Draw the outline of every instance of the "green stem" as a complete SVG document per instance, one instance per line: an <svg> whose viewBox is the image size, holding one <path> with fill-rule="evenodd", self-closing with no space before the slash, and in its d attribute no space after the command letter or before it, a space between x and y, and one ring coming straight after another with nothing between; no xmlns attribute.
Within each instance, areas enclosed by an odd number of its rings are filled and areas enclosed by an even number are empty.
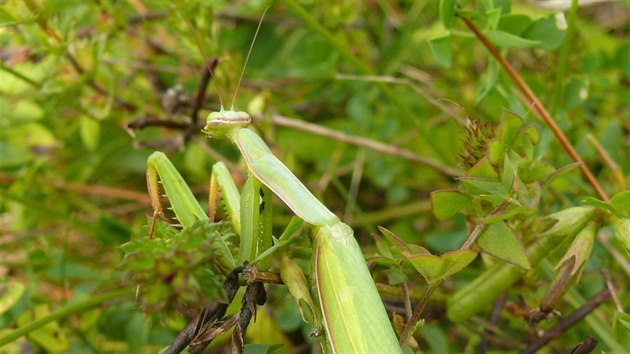
<svg viewBox="0 0 630 354"><path fill-rule="evenodd" d="M19 72L0 63L0 70L2 70L18 78L27 83L35 88L40 89L42 85L41 84L26 76Z"/></svg>
<svg viewBox="0 0 630 354"><path fill-rule="evenodd" d="M65 306L54 312L48 315L33 321L13 331L8 333L0 338L0 347L9 343L49 323L96 306L100 304L117 298L126 297L134 294L134 291L127 289L122 290L118 290L96 296L92 296L70 305Z"/></svg>
<svg viewBox="0 0 630 354"><path fill-rule="evenodd" d="M564 97L564 86L566 82L568 65L568 60L570 52L574 44L573 39L573 35L575 31L575 24L577 16L578 0L573 0L568 16L567 23L568 21L568 27L559 56L558 61L554 93L553 94L550 105L550 110L552 115L556 115L559 106Z"/></svg>
<svg viewBox="0 0 630 354"><path fill-rule="evenodd" d="M405 345L413 333L417 322L419 321L420 317L430 298L435 289L443 282L439 281L429 285L422 299L415 309L411 318L409 318L407 323L404 329L399 342L401 347Z"/></svg>

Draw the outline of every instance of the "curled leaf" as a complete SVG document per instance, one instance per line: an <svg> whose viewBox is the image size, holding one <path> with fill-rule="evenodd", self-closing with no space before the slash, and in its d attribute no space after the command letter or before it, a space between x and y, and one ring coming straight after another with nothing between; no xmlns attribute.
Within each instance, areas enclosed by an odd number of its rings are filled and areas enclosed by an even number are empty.
<svg viewBox="0 0 630 354"><path fill-rule="evenodd" d="M583 229L585 224L592 216L594 208L590 207L586 207L572 207L549 215L544 219L554 222L553 225L541 233L540 236L561 236L572 235Z"/></svg>
<svg viewBox="0 0 630 354"><path fill-rule="evenodd" d="M572 277L576 277L576 283L579 278L583 268L590 255L594 242L596 231L594 223L592 221L578 233L567 251L556 267L557 270L562 267L569 259L574 258L575 260L570 273Z"/></svg>
<svg viewBox="0 0 630 354"><path fill-rule="evenodd" d="M477 257L477 252L467 249L469 250L458 250L450 251L438 256L429 254L406 254L406 258L410 261L414 268L426 279L429 284L433 284L449 277L458 272L472 262Z"/></svg>

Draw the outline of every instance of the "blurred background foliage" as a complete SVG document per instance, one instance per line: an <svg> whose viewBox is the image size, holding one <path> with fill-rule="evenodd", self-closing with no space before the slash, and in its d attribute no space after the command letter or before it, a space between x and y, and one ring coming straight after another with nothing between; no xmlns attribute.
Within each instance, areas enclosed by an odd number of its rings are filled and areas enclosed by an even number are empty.
<svg viewBox="0 0 630 354"><path fill-rule="evenodd" d="M231 161L236 178L245 171L234 148L223 142L207 141L197 126L209 111L219 109L218 94L228 108L256 27L264 8L270 5L234 105L255 115L255 126L280 158L338 215L355 227L357 236L367 247L378 224L386 227L405 240L439 253L459 247L468 233L463 216L440 222L431 214L428 196L433 190L454 187L460 149L464 145L466 118L497 124L506 108L538 126L541 138L536 150L556 168L571 162L548 130L526 106L511 81L462 22L455 18L448 34L439 18L439 1L330 1L301 3L336 42L312 30L281 1L124 1L0 0L0 282L6 291L19 282L24 287L11 306L0 311L0 334L66 304L90 297L92 293L130 287L120 278L121 243L146 236L150 206L145 184L146 159L155 149L167 152L202 202L206 198L210 169L217 158ZM620 190L613 171L601 159L587 137L591 135L621 167L622 177L630 174L630 46L627 2L606 1L578 8L574 23L566 30L566 1L469 1L458 1L470 13L499 9L498 35L491 38L545 104L609 194ZM106 306L80 313L0 349L11 354L26 343L40 352L155 352L170 342L185 321L173 313L147 319L129 297ZM441 313L449 285L434 297L434 321L424 326L423 350L439 353L472 348L465 338L475 336L473 327L452 327ZM593 192L576 169L554 182L550 193L542 195L542 214L576 204ZM269 319L258 317L268 331L300 332L299 314L285 293L278 295ZM198 117L193 116L195 90L205 69L204 58L220 60ZM580 286L583 291L602 277L594 269L611 262L605 250L596 245ZM353 144L345 137L318 135L312 125L286 127L286 117L368 140L364 145ZM588 330L578 328L569 335L564 347L583 339ZM290 213L281 207L274 221L279 228L287 224ZM411 157L400 152L386 153L372 147L377 143L411 152ZM462 282L477 273L474 266L457 275ZM261 344L272 334L258 334ZM501 37L502 33L518 34L519 38Z"/></svg>

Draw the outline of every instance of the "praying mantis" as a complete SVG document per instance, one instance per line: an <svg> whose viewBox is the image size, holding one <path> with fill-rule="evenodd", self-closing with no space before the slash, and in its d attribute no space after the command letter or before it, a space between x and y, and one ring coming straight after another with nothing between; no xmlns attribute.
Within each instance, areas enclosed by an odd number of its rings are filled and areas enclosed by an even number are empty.
<svg viewBox="0 0 630 354"><path fill-rule="evenodd" d="M314 291L326 336L324 350L334 353L400 353L401 349L383 304L352 229L321 203L304 185L273 153L261 138L250 128L251 118L247 112L233 110L237 87L230 110L224 110L222 102L220 111L210 113L203 131L212 139L227 139L237 147L246 164L249 177L240 195L225 165L220 162L213 166L210 187L209 219L213 220L215 213L214 203L220 190L228 214L231 218L234 231L241 237L239 259L235 259L225 243L220 248L220 264L227 269L232 269L246 261L252 261L272 246L271 227L271 201L272 193L281 199L295 215L306 223L314 236L312 255L312 264L315 287ZM162 186L178 220L184 228L190 227L197 222L208 218L179 173L163 153L155 152L148 158L147 183L154 211L151 233L155 224L155 220L162 212L158 182ZM263 269L271 265L269 256L256 264Z"/></svg>

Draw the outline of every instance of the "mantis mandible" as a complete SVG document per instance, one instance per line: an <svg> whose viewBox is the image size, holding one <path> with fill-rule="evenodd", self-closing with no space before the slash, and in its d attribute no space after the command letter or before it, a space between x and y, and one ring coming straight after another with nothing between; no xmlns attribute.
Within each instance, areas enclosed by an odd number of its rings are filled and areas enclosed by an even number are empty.
<svg viewBox="0 0 630 354"><path fill-rule="evenodd" d="M247 112L233 110L238 86L230 110L224 110L222 102L220 111L210 113L203 131L211 138L228 139L236 146L245 160L250 177L248 182L250 190L239 199L237 190L224 164L218 162L213 168L210 192L211 202L217 195L217 186L221 188L228 213L232 218L235 232L241 235L241 253L239 262L250 261L271 245L270 222L260 222L250 218L271 214L262 212L263 207L271 204L271 192L278 196L295 214L309 225L314 235L313 264L317 297L329 347L333 353L400 353L401 349L360 248L353 235L353 230L322 204L304 185L271 151L262 139L250 128L251 118ZM183 191L185 184L166 156L158 152L149 157L147 177L152 200L157 201L157 174L161 176L162 184L178 218L184 227L197 220L207 218L194 199L191 193ZM221 263L226 267L234 267L238 264L227 250ZM154 202L154 217L160 213L161 207L158 202ZM243 211L247 204L251 209L260 206L259 212ZM193 212L178 212L178 204ZM209 212L211 220L215 214L212 201ZM254 230L261 227L269 230ZM245 241L246 236L253 239Z"/></svg>

